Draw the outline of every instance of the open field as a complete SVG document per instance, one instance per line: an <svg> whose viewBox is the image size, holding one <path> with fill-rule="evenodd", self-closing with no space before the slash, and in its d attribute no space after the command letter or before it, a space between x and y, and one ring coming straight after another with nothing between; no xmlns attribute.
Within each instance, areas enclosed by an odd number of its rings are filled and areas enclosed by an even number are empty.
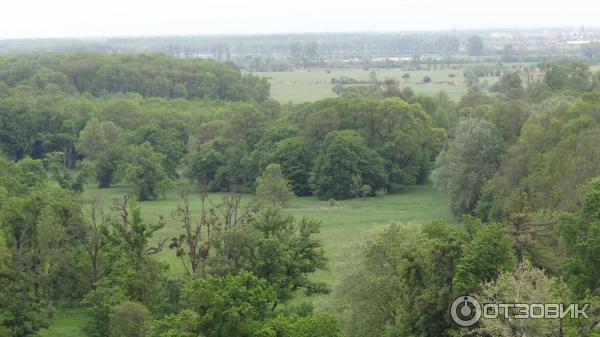
<svg viewBox="0 0 600 337"><path fill-rule="evenodd" d="M378 79L383 80L389 78L393 78L401 82L401 86L410 86L416 93L434 94L440 91L446 92L452 100L458 100L468 90L464 83L463 69L423 70L406 71L402 69L372 69L367 70L355 68L347 69L302 69L284 72L258 72L257 75L268 78L271 84L271 94L273 98L282 103L291 101L297 103L313 101L337 95L331 89L330 82L332 78L337 78L344 76L360 80L368 80L372 70L376 72ZM486 82L491 85L497 81L498 77L480 77L480 83ZM422 83L423 76L428 76L432 79L431 83ZM405 73L409 73L410 77L407 81L401 77ZM453 73L455 77L449 77Z"/></svg>
<svg viewBox="0 0 600 337"><path fill-rule="evenodd" d="M416 221L425 223L438 219L453 223L454 221L447 207L447 201L445 197L434 190L431 185L411 187L408 191L401 194L385 196L381 198L369 198L365 200L352 200L336 201L333 207L329 201L324 201L314 197L306 197L296 198L288 203L287 210L298 217L309 217L321 221L322 225L321 235L332 263L335 263L335 254L341 246L360 237L361 232L369 228L374 224L392 221ZM158 221L160 214L164 217L167 224L155 237L157 241L161 238L170 238L181 234L180 226L170 216L180 203L179 193L184 190L194 191L194 187L180 180L176 187L168 191L164 198L154 201L140 202L143 217L147 221ZM121 197L130 190L125 186L117 186L107 190L92 188L88 188L85 194L89 196L99 194L104 196L107 200L107 208L111 199ZM182 275L183 270L179 261L175 256L174 252L166 248L157 256L160 260L168 262L174 275ZM191 193L193 215L199 215L200 205L200 200L197 194ZM211 193L208 197L217 204L225 193ZM250 201L250 195L243 195L243 201ZM319 275L327 280L327 275Z"/></svg>
<svg viewBox="0 0 600 337"><path fill-rule="evenodd" d="M287 210L299 217L311 217L322 222L321 236L324 242L327 255L330 260L330 266L335 266L343 257L344 246L361 238L362 233L376 224L382 224L391 221L414 221L425 223L438 219L451 223L456 223L447 207L447 198L437 192L429 185L412 187L402 194L385 196L381 198L369 198L365 200L354 200L338 201L333 205L328 201L323 201L313 197L297 198L289 203ZM160 214L164 216L167 223L166 227L157 235L156 239L175 236L180 232L179 225L171 219L171 214L179 204L179 192L194 187L181 181L175 188L168 191L164 199L140 203L142 214L146 221L157 221ZM51 328L40 332L39 337L83 337L79 330L85 319L85 309L69 309L58 313ZM124 186L118 186L107 190L88 188L85 194L89 196L101 193L108 199L120 197L130 190ZM160 260L168 262L173 273L181 276L182 270L181 264L172 251L166 249L157 256ZM332 272L319 272L313 277L331 284L335 281ZM197 195L193 195L191 200L194 214L199 214L199 199ZM326 296L318 296L312 299L317 307L325 300ZM209 197L216 202L224 194L212 193ZM307 299L302 295L296 301L302 301ZM245 195L244 198L247 202L251 196Z"/></svg>
<svg viewBox="0 0 600 337"><path fill-rule="evenodd" d="M392 77L401 83L401 87L410 86L416 93L433 94L443 90L454 101L458 101L463 94L467 92L467 88L464 83L463 68L468 66L485 65L494 65L490 63L464 64L462 69L424 70L411 70L407 71L397 68L381 68L364 70L359 68L337 69L324 69L320 68L310 69L298 69L293 71L273 72L257 72L256 75L268 78L271 85L271 96L276 100L282 103L291 102L298 103L314 101L336 95L331 89L331 79L343 76L360 80L369 80L371 70L375 72L380 81ZM493 85L499 78L498 77L480 77L480 84ZM534 65L534 63L513 63L504 65L510 69L517 69L521 67ZM428 76L432 79L431 83L422 83L423 76ZM594 72L600 70L600 65L594 65L589 68ZM410 77L407 81L401 77L405 73L409 73ZM455 77L449 77L453 73Z"/></svg>

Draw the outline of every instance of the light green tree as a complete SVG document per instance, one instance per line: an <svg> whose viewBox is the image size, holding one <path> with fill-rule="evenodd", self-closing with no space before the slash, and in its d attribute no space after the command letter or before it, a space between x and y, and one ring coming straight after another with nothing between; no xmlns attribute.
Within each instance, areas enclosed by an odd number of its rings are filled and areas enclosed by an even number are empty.
<svg viewBox="0 0 600 337"><path fill-rule="evenodd" d="M269 204L274 206L279 205L284 206L287 201L294 197L291 187L287 180L283 175L279 164L270 164L265 169L262 175L257 178L256 196L256 199L261 203Z"/></svg>
<svg viewBox="0 0 600 337"><path fill-rule="evenodd" d="M496 280L481 283L475 296L481 303L500 304L513 303L536 304L562 304L567 305L574 302L574 297L565 284L559 279L548 275L541 269L536 268L529 261L525 260L516 269L503 271ZM515 336L549 336L556 337L597 336L593 329L589 330L589 324L595 324L583 317L572 319L568 316L564 319L556 318L535 319L531 318L515 318L517 311L513 310L508 313L508 318L504 317L504 311L498 311L500 315L496 318L482 318L477 326L470 328L460 329L451 335L456 336L496 337Z"/></svg>
<svg viewBox="0 0 600 337"><path fill-rule="evenodd" d="M149 310L141 303L126 301L114 306L110 308L109 319L109 337L145 337L151 323L152 316Z"/></svg>
<svg viewBox="0 0 600 337"><path fill-rule="evenodd" d="M336 267L336 273L339 277L338 285L331 296L332 308L343 324L343 332L349 337L402 336L420 336L433 337L444 336L451 325L448 319L447 309L452 300L451 283L457 261L461 253L463 241L462 235L448 225L439 222L424 226L413 223L394 223L379 227L366 234L364 240L356 245L348 248L343 262Z"/></svg>
<svg viewBox="0 0 600 337"><path fill-rule="evenodd" d="M483 42L480 36L475 35L470 37L469 37L467 41L467 48L469 55L474 56L476 56L478 60L480 58L478 57L482 54L483 48Z"/></svg>
<svg viewBox="0 0 600 337"><path fill-rule="evenodd" d="M466 244L463 255L458 262L455 276L453 282L453 289L456 295L465 295L476 289L480 283L492 281L496 279L498 275L504 271L512 270L516 263L516 261L510 240L504 229L498 225L487 225L477 231L472 241Z"/></svg>
<svg viewBox="0 0 600 337"><path fill-rule="evenodd" d="M328 287L321 282L313 281L309 276L318 271L327 269L327 260L324 254L323 243L319 236L320 228L320 223L316 221L307 219L296 219L290 214L285 212L280 208L269 208L253 217L249 223L224 232L213 247L214 255L208 260L210 272L215 275L221 275L236 274L244 271L249 272L267 281L270 286L276 291L277 301L284 302L292 299L296 291L303 290L308 294L328 292Z"/></svg>
<svg viewBox="0 0 600 337"><path fill-rule="evenodd" d="M129 158L125 173L127 180L134 185L137 196L140 201L151 200L155 199L162 195L165 191L172 183L161 163L164 157L154 152L150 144L147 142L137 146L133 146L130 150Z"/></svg>
<svg viewBox="0 0 600 337"><path fill-rule="evenodd" d="M469 118L460 121L455 133L455 137L451 142L447 150L442 151L436 159L435 168L431 174L431 178L438 189L450 195L452 211L458 216L473 209L479 199L484 184L493 176L500 164L504 146L502 137L491 122L480 119Z"/></svg>
<svg viewBox="0 0 600 337"><path fill-rule="evenodd" d="M86 125L80 133L76 148L78 152L84 155L86 159L92 161L94 166L96 178L101 188L106 188L110 187L114 179L119 165L125 156L122 148L118 143L120 137L123 132L121 128L111 121L106 121L100 122L97 118L93 117L88 121Z"/></svg>
<svg viewBox="0 0 600 337"><path fill-rule="evenodd" d="M101 122L95 117L89 120L79 135L79 139L76 145L77 151L89 159L94 160L106 152L115 145L122 133L122 129L116 125L111 121L105 121Z"/></svg>

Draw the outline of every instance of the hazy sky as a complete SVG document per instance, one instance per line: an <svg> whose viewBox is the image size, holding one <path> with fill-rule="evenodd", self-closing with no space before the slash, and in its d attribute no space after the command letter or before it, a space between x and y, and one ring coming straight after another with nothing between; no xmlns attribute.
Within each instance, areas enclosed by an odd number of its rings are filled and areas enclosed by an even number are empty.
<svg viewBox="0 0 600 337"><path fill-rule="evenodd" d="M329 31L389 31L412 30L439 30L483 28L591 26L600 26L600 2L596 0L497 0L493 1L449 0L295 0L101 0L0 0L0 38L128 36L254 33L320 32Z"/></svg>

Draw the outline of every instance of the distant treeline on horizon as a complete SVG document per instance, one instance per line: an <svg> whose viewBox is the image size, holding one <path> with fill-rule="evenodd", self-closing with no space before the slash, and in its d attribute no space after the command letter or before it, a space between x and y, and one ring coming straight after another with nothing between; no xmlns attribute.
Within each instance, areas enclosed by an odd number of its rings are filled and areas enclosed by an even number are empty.
<svg viewBox="0 0 600 337"><path fill-rule="evenodd" d="M390 56L407 55L418 56L427 55L436 59L474 56L469 54L468 41L474 36L482 37L483 45L482 56L500 56L507 47L517 52L519 57L512 61L542 61L548 58L573 54L590 48L579 46L572 50L562 50L556 47L558 43L575 40L594 42L600 34L600 29L574 28L460 30L420 32L359 32L337 33L309 33L258 35L207 35L185 36L139 37L73 38L0 40L0 55L16 55L46 53L66 54L77 53L101 53L122 54L157 53L182 58L209 58L233 63L241 69L255 71L279 71L308 66L328 67L361 66L380 66L391 67L398 66L401 62ZM386 62L376 62L383 58Z"/></svg>

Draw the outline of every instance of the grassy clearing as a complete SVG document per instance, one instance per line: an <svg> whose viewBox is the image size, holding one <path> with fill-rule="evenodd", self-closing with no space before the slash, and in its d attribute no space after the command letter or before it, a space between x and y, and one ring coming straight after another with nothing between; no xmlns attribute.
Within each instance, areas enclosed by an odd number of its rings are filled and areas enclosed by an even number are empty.
<svg viewBox="0 0 600 337"><path fill-rule="evenodd" d="M392 221L414 221L426 223L436 219L440 219L451 223L455 222L447 207L447 199L436 191L429 185L410 187L408 191L398 195L389 195L379 198L374 197L363 200L354 200L336 201L333 205L328 201L324 201L314 197L304 197L292 199L287 206L287 210L298 217L309 217L321 221L322 225L321 236L325 244L326 250L333 263L335 254L341 246L360 237L362 232L376 224L380 224ZM180 225L170 216L180 203L179 193L184 190L194 191L194 187L184 182L179 182L176 188L169 190L163 198L156 201L140 202L142 214L146 221L158 221L160 214L165 218L166 226L157 235L155 240L174 237L181 233ZM106 190L88 188L86 192L87 196L99 194L107 198L107 208L112 198L119 198L130 191L126 186L117 186ZM175 256L173 251L166 249L157 255L159 259L170 264L173 275L182 275L183 270L179 261ZM191 193L192 213L198 217L200 209L200 200L197 194ZM211 193L208 198L217 204L225 193ZM244 195L242 200L247 203L250 199L250 195ZM327 281L332 279L321 274Z"/></svg>
<svg viewBox="0 0 600 337"><path fill-rule="evenodd" d="M371 70L375 71L380 80L391 78L398 80L402 86L410 86L416 93L434 94L440 91L446 92L452 100L458 100L467 91L461 69L453 70L430 70L406 71L401 69L371 69L367 70L354 68L348 69L305 69L283 72L261 72L255 74L268 78L271 84L271 96L281 103L291 101L297 103L314 101L328 97L337 96L332 91L330 85L331 79L344 76L360 80L368 80ZM495 82L498 78L491 77L480 79L491 84ZM428 76L432 79L431 83L422 83L423 76ZM410 79L406 80L401 78L404 73L410 73ZM450 75L454 73L455 77L451 79Z"/></svg>
<svg viewBox="0 0 600 337"><path fill-rule="evenodd" d="M321 236L324 242L327 256L332 267L344 259L343 252L345 246L361 238L363 233L375 225L395 221L413 221L425 223L438 219L451 223L456 222L448 210L446 197L437 192L429 185L411 187L402 194L385 196L380 198L375 197L364 200L351 200L331 202L312 197L295 198L286 209L298 217L310 217L322 222ZM183 189L193 190L193 186L181 181L177 186L166 193L165 197L159 200L139 203L145 221L157 221L160 215L165 217L166 227L160 231L155 239L177 236L181 230L178 224L172 219L171 214L180 203L179 194ZM85 319L85 309L68 309L58 313L51 328L40 332L39 337L84 337L80 329ZM100 194L107 198L106 207L110 205L110 198L119 198L131 190L126 186L117 186L106 190L87 188L85 196ZM166 249L157 256L162 261L168 262L174 275L182 275L183 271L180 261L176 258L173 251ZM293 303L309 300L317 307L322 307L327 298L326 296L315 296L308 298L301 293ZM333 285L335 278L330 270L315 274L315 279ZM199 197L193 194L191 198L194 215L199 215ZM216 203L225 194L213 193L208 197ZM244 202L250 201L250 195L243 195Z"/></svg>
<svg viewBox="0 0 600 337"><path fill-rule="evenodd" d="M273 98L281 102L291 101L297 103L313 101L337 95L331 91L330 82L332 78L337 78L344 76L360 80L368 80L371 70L352 68L350 69L334 69L330 70L320 69L304 69L285 72L262 72L256 74L268 78L271 84L271 93ZM412 87L417 93L432 94L443 90L453 99L459 99L467 90L463 82L462 70L405 71L401 69L374 69L379 79L393 78L400 81L401 85ZM421 83L424 76L430 76L433 82L427 84ZM401 78L404 73L410 73L410 79L406 80ZM456 74L454 78L448 77L451 73ZM450 80L454 84L449 84Z"/></svg>
<svg viewBox="0 0 600 337"><path fill-rule="evenodd" d="M83 337L85 336L81 330L84 325L87 317L85 309L81 308L70 308L61 310L55 314L52 324L48 329L44 329L38 332L38 337Z"/></svg>
<svg viewBox="0 0 600 337"><path fill-rule="evenodd" d="M458 101L467 90L464 81L463 71L465 67L481 65L486 66L496 65L492 62L466 63L461 68L453 69L456 65L451 65L451 69L447 69L427 70L416 70L406 71L402 69L390 68L377 68L365 70L361 68L333 69L313 68L279 72L256 72L257 75L268 78L271 84L271 96L279 102L285 103L291 101L297 103L308 102L336 96L331 89L330 82L332 78L337 78L344 76L360 80L369 80L371 71L375 71L380 80L391 78L398 80L402 86L409 86L417 93L427 94L431 95L443 90L454 101ZM516 70L522 67L534 65L534 63L508 63L505 67ZM499 77L481 77L480 84L493 85ZM432 79L431 83L422 83L424 76L428 76ZM402 78L403 73L408 73L411 77L407 80Z"/></svg>

